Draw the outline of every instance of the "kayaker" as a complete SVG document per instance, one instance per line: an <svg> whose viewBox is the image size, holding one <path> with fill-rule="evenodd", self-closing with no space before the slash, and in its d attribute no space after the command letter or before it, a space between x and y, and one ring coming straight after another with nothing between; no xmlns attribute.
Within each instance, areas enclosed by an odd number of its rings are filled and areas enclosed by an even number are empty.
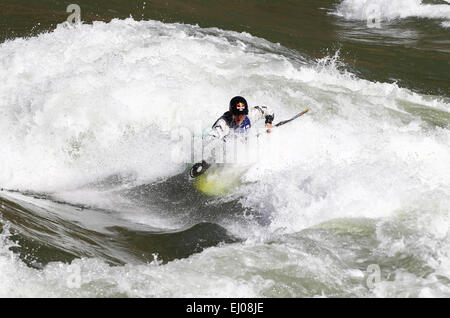
<svg viewBox="0 0 450 318"><path fill-rule="evenodd" d="M267 128L267 132L270 133L273 127L272 123L274 119L274 112L265 106L256 106L249 109L247 101L242 96L237 96L232 98L229 104L229 110L222 115L214 124L210 133L207 139L218 139L222 140L230 134L240 135L248 133L249 130L254 122L261 119L265 119L265 125Z"/></svg>
<svg viewBox="0 0 450 318"><path fill-rule="evenodd" d="M229 104L229 110L226 112L213 124L212 129L205 141L205 146L203 149L204 160L201 162L196 164L191 168L190 173L191 177L195 177L199 175L211 165L207 162L211 162L211 153L212 149L217 148L218 144L224 141L231 136L245 138L252 126L252 123L265 118L265 126L269 134L274 127L272 123L274 119L274 112L266 106L256 106L249 109L247 101L242 96L237 96L232 98Z"/></svg>

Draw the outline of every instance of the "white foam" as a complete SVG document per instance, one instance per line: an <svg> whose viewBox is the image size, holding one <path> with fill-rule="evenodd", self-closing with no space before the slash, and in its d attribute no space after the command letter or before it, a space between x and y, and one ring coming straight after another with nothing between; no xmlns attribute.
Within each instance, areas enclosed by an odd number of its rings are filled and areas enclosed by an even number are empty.
<svg viewBox="0 0 450 318"><path fill-rule="evenodd" d="M425 97L392 84L368 82L340 69L338 56L323 59L316 64L305 65L273 52L283 48L250 35L213 29L204 30L194 26L127 19L72 28L61 25L53 32L28 39L17 39L0 45L4 72L0 75L6 84L0 87L1 123L0 183L3 187L61 191L74 189L82 185L113 174L132 174L136 180L149 180L183 171L184 165L169 160L174 148L180 148L180 143L171 139L170 131L179 127L194 128L198 123L207 128L225 109L230 97L239 94L246 96L251 105L268 105L275 109L277 120L287 118L309 106L311 110L308 114L276 132L261 147L262 159L246 177L259 182L246 191L253 195L245 196L247 205L257 208L261 201L281 216L272 226L290 225L297 229L334 216L353 215L379 216L401 206L406 189L417 196L425 193L424 189L446 188L450 179L446 166L450 159L448 147L450 134L448 129L423 130L420 120L403 111L402 105L419 105L424 108L449 112L449 104L441 98ZM287 220L281 221L282 214L287 214Z"/></svg>
<svg viewBox="0 0 450 318"><path fill-rule="evenodd" d="M271 233L295 233L322 221L344 217L389 218L398 211L418 206L433 207L427 212L430 219L417 221L422 225L430 223L433 230L445 237L441 219L447 220L448 208L447 202L450 190L450 130L428 125L418 117L404 110L405 105L419 107L428 113L437 110L448 114L450 106L445 98L420 95L392 84L366 81L340 69L338 56L307 65L298 55L294 60L282 54L282 48L250 35L185 25L126 19L71 28L60 25L54 32L27 39L17 39L0 45L1 79L4 85L0 86L0 141L2 145L0 179L2 187L64 192L61 197L79 202L82 191L70 196L70 190L113 174L132 174L139 183L182 172L184 165L169 161L173 148L180 145L170 137L169 131L181 126L192 128L200 121L202 127L210 126L225 110L231 95L244 95L252 105L269 105L276 110L276 121L287 118L308 107L311 111L300 119L274 131L260 147L261 159L243 178L254 182L244 186L236 192L244 206L268 215L273 221L267 230L245 233L251 243ZM133 296L272 296L273 278L264 278L264 271L279 267L289 270L289 246L282 246L286 253L277 259L277 249L252 243L248 246L213 248L184 260L156 267L130 265L112 268L97 260L76 260L75 265L51 264L42 271L28 268L4 247L0 248L1 294L18 296L33 295L105 295L110 296L121 292ZM77 265L88 283L82 289L67 289L66 279ZM270 249L261 259L269 264L257 275L250 274L260 251ZM237 254L242 256L237 262L222 260ZM300 295L290 287L285 289L287 295ZM14 292L18 280L27 282ZM121 277L130 277L130 281L121 285ZM230 225L231 230L240 231L239 225ZM436 252L440 254L445 247L436 246ZM309 257L302 266L311 265ZM294 250L300 259L303 252ZM250 265L237 272L246 262ZM400 242L393 247L403 249Z"/></svg>
<svg viewBox="0 0 450 318"><path fill-rule="evenodd" d="M18 39L2 44L0 50L2 71L0 77L6 84L0 88L2 114L0 127L2 144L0 182L4 187L41 190L70 189L114 173L131 173L142 179L150 180L178 172L185 167L169 160L178 141L171 141L170 130L184 126L190 128L199 120L206 126L220 115L232 94L247 93L254 103L264 99L259 84L277 68L284 69L284 59L278 56L251 53L244 42L253 38L247 34L228 33L218 30L203 32L197 27L181 25L168 25L153 21L139 22L130 19L123 21L115 20L108 24L83 25L73 28L61 25L53 32L28 39ZM227 38L229 34L234 36L230 43ZM255 42L265 42L256 38Z"/></svg>
<svg viewBox="0 0 450 318"><path fill-rule="evenodd" d="M305 68L303 72L312 77L305 86L296 93L299 100L316 99L311 102L313 112L285 128L281 128L270 136L272 143L266 143L261 151L264 155L260 163L246 175L249 181L259 180L258 185L245 188L250 194L242 200L245 206L256 208L274 216L271 226L274 232L282 228L291 233L332 218L363 216L373 218L389 216L393 211L409 206L410 197L419 197L428 203L429 190L437 192L440 201L448 195L450 172L448 165L450 154L448 146L450 135L449 129L438 129L431 133L423 129L419 121L413 120L406 125L399 119L403 116L409 117L398 107L403 103L428 103L419 95L410 93L391 84L373 83L355 79L351 75L339 74L331 69L318 71ZM448 104L436 101L431 104L443 110L448 109Z"/></svg>
<svg viewBox="0 0 450 318"><path fill-rule="evenodd" d="M402 19L410 17L414 17L436 19L450 19L450 6L446 4L423 4L422 0L398 0L394 1L386 0L343 0L337 7L336 11L334 13L347 19L358 20L367 20L375 18L385 21L385 20Z"/></svg>
<svg viewBox="0 0 450 318"><path fill-rule="evenodd" d="M436 258L437 264L429 264L437 271L425 277L400 269L394 271L393 279L388 279L384 276L374 285L374 289L366 289L367 273L358 269L350 268L340 258L335 256L337 252L321 247L311 252L310 241L302 242L293 238L269 244L253 243L243 243L209 248L184 260L176 260L164 265L155 257L153 262L146 264L128 264L124 266L110 266L98 259L77 259L69 264L58 262L50 263L42 269L29 268L14 254L6 249L12 244L6 235L0 235L0 297L206 297L330 297L334 296L371 297L448 297L450 293L445 277L449 278L448 265L448 255ZM432 233L424 248L433 255L433 245ZM418 249L420 244L406 246ZM411 253L409 249L401 249L400 252ZM381 271L385 273L387 268L381 267ZM386 241L386 247L392 248Z"/></svg>
<svg viewBox="0 0 450 318"><path fill-rule="evenodd" d="M163 297L289 297L326 295L338 289L343 282L349 282L356 275L354 270L338 270L330 259L311 256L292 246L275 244L269 245L258 244L256 245L236 244L219 247L210 248L187 259L177 260L163 266L156 258L151 264L116 266L110 266L97 259L76 259L70 265L58 262L48 264L41 270L29 268L14 254L6 252L5 244L8 240L0 237L0 277L2 281L0 288L1 297ZM329 286L321 291L311 293L307 285L312 278L320 284ZM281 273L287 278L277 281L277 275L274 271ZM356 287L355 293L358 293L360 288Z"/></svg>

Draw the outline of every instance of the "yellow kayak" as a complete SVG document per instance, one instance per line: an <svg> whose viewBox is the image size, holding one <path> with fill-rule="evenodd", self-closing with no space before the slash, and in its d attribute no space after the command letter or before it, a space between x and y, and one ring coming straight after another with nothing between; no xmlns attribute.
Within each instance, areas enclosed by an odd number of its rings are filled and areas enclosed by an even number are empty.
<svg viewBox="0 0 450 318"><path fill-rule="evenodd" d="M232 165L213 165L204 173L198 177L194 181L194 185L197 190L202 193L209 196L219 196L226 195L230 193L235 189L242 184L241 177L249 167L239 167Z"/></svg>

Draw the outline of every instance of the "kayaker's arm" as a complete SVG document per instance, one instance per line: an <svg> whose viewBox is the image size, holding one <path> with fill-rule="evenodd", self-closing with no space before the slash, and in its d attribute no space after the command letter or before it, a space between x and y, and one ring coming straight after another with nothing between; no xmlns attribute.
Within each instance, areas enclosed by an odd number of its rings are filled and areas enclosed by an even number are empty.
<svg viewBox="0 0 450 318"><path fill-rule="evenodd" d="M261 119L265 119L265 124L268 129L267 132L270 133L272 128L275 128L272 124L273 121L275 117L273 110L266 106L257 106L252 108L250 108L248 116L249 116L251 121L255 121Z"/></svg>
<svg viewBox="0 0 450 318"><path fill-rule="evenodd" d="M217 147L223 142L225 137L229 134L230 128L225 119L221 116L214 124L210 132L204 141L203 154L203 159L208 162L212 159L212 151Z"/></svg>
<svg viewBox="0 0 450 318"><path fill-rule="evenodd" d="M215 123L213 126L211 131L208 136L208 139L212 140L214 139L223 140L223 138L229 134L230 130L230 128L225 119L221 118L219 118Z"/></svg>

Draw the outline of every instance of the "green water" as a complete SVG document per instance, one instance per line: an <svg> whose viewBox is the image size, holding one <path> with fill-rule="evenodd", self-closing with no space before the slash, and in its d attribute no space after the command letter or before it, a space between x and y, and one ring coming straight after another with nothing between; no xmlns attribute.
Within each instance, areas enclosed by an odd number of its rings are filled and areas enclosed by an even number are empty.
<svg viewBox="0 0 450 318"><path fill-rule="evenodd" d="M449 84L450 80L450 32L436 21L428 19L410 18L399 21L381 23L381 29L368 28L365 21L350 21L330 14L340 2L336 0L290 0L286 1L264 0L226 0L217 1L205 0L161 0L143 1L139 0L121 1L117 0L101 1L76 0L81 9L81 20L86 23L94 21L109 21L114 18L152 19L170 23L177 22L249 33L317 58L332 55L339 50L340 60L346 64L346 68L363 78L373 81L396 83L401 86L423 94L450 96ZM66 12L67 6L75 1L41 0L5 0L0 6L0 41L17 37L31 36L55 28L57 24L64 22L70 14Z"/></svg>

